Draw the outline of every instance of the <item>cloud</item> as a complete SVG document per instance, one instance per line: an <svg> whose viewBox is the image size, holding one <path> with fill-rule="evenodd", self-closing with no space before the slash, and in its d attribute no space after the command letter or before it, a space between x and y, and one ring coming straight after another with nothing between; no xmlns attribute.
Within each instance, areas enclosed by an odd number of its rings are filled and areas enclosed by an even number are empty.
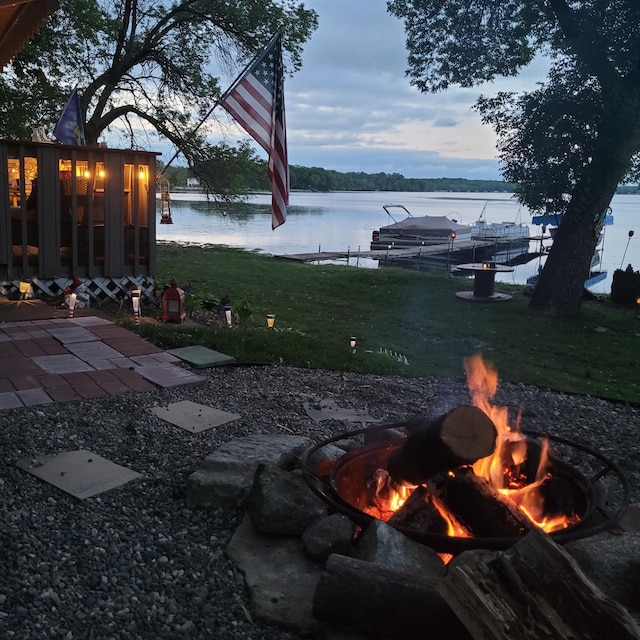
<svg viewBox="0 0 640 640"><path fill-rule="evenodd" d="M304 49L303 69L285 82L290 162L294 164L346 171L401 173L407 177L465 177L499 179L498 164L495 158L495 138L471 108L480 91L465 89L456 89L436 94L422 94L412 87L406 75L407 56L403 23L388 14L384 0L313 0L306 5L318 12L320 26Z"/></svg>

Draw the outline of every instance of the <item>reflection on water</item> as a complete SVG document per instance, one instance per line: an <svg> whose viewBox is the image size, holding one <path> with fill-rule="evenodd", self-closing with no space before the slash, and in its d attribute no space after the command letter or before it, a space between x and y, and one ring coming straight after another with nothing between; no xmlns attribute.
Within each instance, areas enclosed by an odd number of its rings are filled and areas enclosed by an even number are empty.
<svg viewBox="0 0 640 640"><path fill-rule="evenodd" d="M414 215L449 215L464 224L472 224L485 208L485 218L491 222L530 222L530 214L506 193L409 193L371 192L311 193L293 192L286 223L275 230L271 230L270 194L257 195L242 203L214 203L197 194L172 194L171 207L174 225L157 225L157 240L204 244L220 244L275 255L331 251L368 251L373 230L392 222L383 209L383 205L393 203L403 204ZM640 207L640 195L615 195L612 204L615 225L607 227L603 250L603 266L608 272L608 278L592 289L595 293L609 293L613 271L630 263L636 270L640 268L640 230L629 240L628 232L638 225L638 211ZM515 272L498 276L501 281L524 284L529 276L534 275L543 261L543 257L515 267ZM359 267L378 267L378 260L361 259L357 261ZM531 241L529 252L538 252L540 243ZM532 236L540 236L540 228L530 224ZM356 259L350 258L350 264L356 266Z"/></svg>

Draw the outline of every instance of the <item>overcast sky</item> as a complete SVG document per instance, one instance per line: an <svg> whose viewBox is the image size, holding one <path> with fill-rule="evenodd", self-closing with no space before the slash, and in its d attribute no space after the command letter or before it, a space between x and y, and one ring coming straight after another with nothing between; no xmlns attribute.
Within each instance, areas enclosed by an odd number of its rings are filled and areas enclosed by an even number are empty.
<svg viewBox="0 0 640 640"><path fill-rule="evenodd" d="M305 5L319 13L319 27L304 47L302 70L285 80L285 93L289 162L293 165L350 171L397 173L416 178L459 177L473 179L501 179L496 158L495 137L491 128L481 124L479 115L470 109L480 94L490 95L501 89L532 88L540 73L540 66L507 82L470 89L453 88L439 94L422 94L410 85L405 73L407 65L403 22L386 13L386 0L306 0ZM227 120L223 109L218 108L215 116L228 124L226 142L233 143L248 136L231 120ZM256 146L261 157L266 154ZM170 154L163 154L165 162Z"/></svg>
<svg viewBox="0 0 640 640"><path fill-rule="evenodd" d="M317 166L340 171L353 171L399 173L407 177L454 177L499 179L498 166L495 157L495 138L491 129L481 124L479 116L470 109L480 91L455 89L437 94L422 94L410 85L405 73L408 64L403 22L386 13L386 0L308 0L305 6L315 9L319 16L319 27L303 50L303 69L285 82L289 154L290 163L305 166Z"/></svg>

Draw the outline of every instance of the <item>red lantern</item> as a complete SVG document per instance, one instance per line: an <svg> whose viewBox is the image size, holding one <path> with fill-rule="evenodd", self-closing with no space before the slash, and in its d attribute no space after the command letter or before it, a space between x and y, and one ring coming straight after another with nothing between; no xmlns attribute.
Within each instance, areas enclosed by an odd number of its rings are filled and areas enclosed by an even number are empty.
<svg viewBox="0 0 640 640"><path fill-rule="evenodd" d="M171 280L170 287L166 289L162 297L162 320L165 322L174 322L179 324L183 323L186 317L185 306L185 298L184 291L178 287L175 278Z"/></svg>

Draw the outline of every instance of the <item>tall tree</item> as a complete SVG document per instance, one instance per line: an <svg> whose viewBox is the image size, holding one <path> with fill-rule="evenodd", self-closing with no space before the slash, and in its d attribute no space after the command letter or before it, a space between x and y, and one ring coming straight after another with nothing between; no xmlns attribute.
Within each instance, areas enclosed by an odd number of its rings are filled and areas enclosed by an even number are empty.
<svg viewBox="0 0 640 640"><path fill-rule="evenodd" d="M533 90L519 94L503 92L492 98L480 97L475 105L485 122L493 126L498 136L498 154L505 180L517 184L517 197L534 212L561 213L563 220L529 305L533 310L549 315L570 315L580 310L584 282L588 274L604 216L619 183L638 179L640 164L640 3L636 0L469 0L389 0L388 11L405 22L408 53L408 75L414 85L424 92L442 91L453 85L469 87L503 76L514 76L540 53L550 59L549 76Z"/></svg>
<svg viewBox="0 0 640 640"><path fill-rule="evenodd" d="M225 88L217 74L239 72L237 62L246 62L262 48L276 31L283 33L283 47L289 54L286 66L291 73L301 66L302 45L317 27L317 14L296 0L62 0L59 8L30 44L0 75L0 137L27 138L34 126L53 125L73 88L78 87L84 112L86 144L95 144L105 132L120 133L120 139L133 148L152 148L158 136L172 142L209 183L226 158L240 163L247 158L247 148L241 147L236 153L227 145L213 146L207 142L207 126L197 127ZM224 182L209 185L224 190Z"/></svg>

